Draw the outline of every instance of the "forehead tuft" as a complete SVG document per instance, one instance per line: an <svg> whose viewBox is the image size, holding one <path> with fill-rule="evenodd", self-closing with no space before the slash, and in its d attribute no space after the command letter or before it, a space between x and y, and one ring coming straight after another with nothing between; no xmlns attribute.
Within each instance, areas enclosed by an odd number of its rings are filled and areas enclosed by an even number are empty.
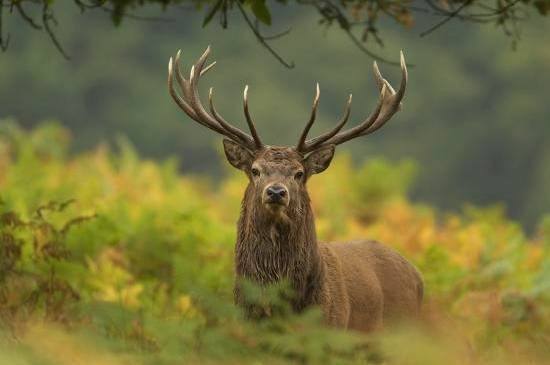
<svg viewBox="0 0 550 365"><path fill-rule="evenodd" d="M302 161L303 157L292 148L288 147L272 147L270 146L261 151L257 157L256 161L273 165L281 165L289 167L297 167L301 166Z"/></svg>

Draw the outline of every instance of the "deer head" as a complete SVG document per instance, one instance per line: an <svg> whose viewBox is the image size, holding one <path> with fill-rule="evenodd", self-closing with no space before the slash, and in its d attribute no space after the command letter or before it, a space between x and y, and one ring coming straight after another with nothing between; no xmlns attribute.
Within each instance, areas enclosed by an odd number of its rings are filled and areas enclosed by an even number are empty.
<svg viewBox="0 0 550 365"><path fill-rule="evenodd" d="M223 144L226 156L231 165L245 172L249 179L246 196L257 204L252 204L254 208L273 217L290 217L300 213L309 201L306 189L306 183L310 176L323 171L330 165L336 146L357 137L369 135L382 127L400 108L407 82L407 71L403 53L399 54L402 74L400 88L396 91L382 76L375 61L373 66L376 83L379 91L379 97L375 109L369 116L354 127L342 131L349 118L352 98L350 93L342 117L332 129L317 137L308 139L308 132L315 121L320 94L319 85L317 84L310 117L299 138L297 145L293 147L283 147L269 146L262 143L248 109L248 85L244 90L243 99L244 115L250 131L249 135L225 120L216 110L213 103L213 88L209 92L209 113L205 109L199 98L198 85L200 77L213 67L215 62L205 67L210 50L209 46L202 55L191 68L188 79L183 77L179 69L180 50L174 60L170 58L169 64L168 83L170 94L179 107L192 119L198 123L224 136ZM179 85L180 92L176 92L174 81Z"/></svg>

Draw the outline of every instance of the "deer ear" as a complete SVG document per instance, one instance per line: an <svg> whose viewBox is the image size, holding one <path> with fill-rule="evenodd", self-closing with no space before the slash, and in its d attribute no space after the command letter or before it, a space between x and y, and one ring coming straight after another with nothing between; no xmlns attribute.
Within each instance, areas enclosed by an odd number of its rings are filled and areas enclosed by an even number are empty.
<svg viewBox="0 0 550 365"><path fill-rule="evenodd" d="M304 166L310 175L316 174L322 172L328 168L334 155L335 149L335 145L328 145L314 151L307 156L304 162Z"/></svg>
<svg viewBox="0 0 550 365"><path fill-rule="evenodd" d="M236 168L241 170L245 170L250 167L253 161L253 155L249 150L237 143L228 139L224 139L223 142L224 150L226 157L230 164Z"/></svg>

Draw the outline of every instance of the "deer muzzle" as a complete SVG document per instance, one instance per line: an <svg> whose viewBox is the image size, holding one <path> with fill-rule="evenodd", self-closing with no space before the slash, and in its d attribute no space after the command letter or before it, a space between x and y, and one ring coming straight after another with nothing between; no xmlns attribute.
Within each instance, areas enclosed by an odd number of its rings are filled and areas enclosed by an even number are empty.
<svg viewBox="0 0 550 365"><path fill-rule="evenodd" d="M270 207L284 207L288 206L289 202L289 194L288 190L285 185L278 183L274 183L276 184L271 184L267 186L264 190L262 197L262 202L266 205Z"/></svg>

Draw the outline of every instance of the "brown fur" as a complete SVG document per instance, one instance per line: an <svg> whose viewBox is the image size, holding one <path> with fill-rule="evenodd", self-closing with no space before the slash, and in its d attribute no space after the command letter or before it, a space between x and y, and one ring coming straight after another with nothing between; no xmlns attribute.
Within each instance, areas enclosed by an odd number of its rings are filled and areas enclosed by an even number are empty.
<svg viewBox="0 0 550 365"><path fill-rule="evenodd" d="M343 243L318 243L316 237L314 219L306 184L309 177L328 168L335 148L324 148L305 157L291 148L279 147L266 147L254 154L236 144L226 140L224 144L227 157L232 164L246 172L250 180L243 199L241 213L238 223L238 236L235 251L236 280L235 299L238 304L246 306L239 284L243 278L264 286L287 279L296 293L292 300L293 310L300 311L311 305L320 306L328 323L334 326L364 331L380 328L383 324L398 318L415 316L419 313L423 292L423 283L420 275L413 265L395 251L374 241L355 241ZM273 184L282 184L289 192L283 204L274 206L265 203L265 188ZM303 170L304 176L300 178L295 174ZM258 175L251 172L254 167Z"/></svg>

